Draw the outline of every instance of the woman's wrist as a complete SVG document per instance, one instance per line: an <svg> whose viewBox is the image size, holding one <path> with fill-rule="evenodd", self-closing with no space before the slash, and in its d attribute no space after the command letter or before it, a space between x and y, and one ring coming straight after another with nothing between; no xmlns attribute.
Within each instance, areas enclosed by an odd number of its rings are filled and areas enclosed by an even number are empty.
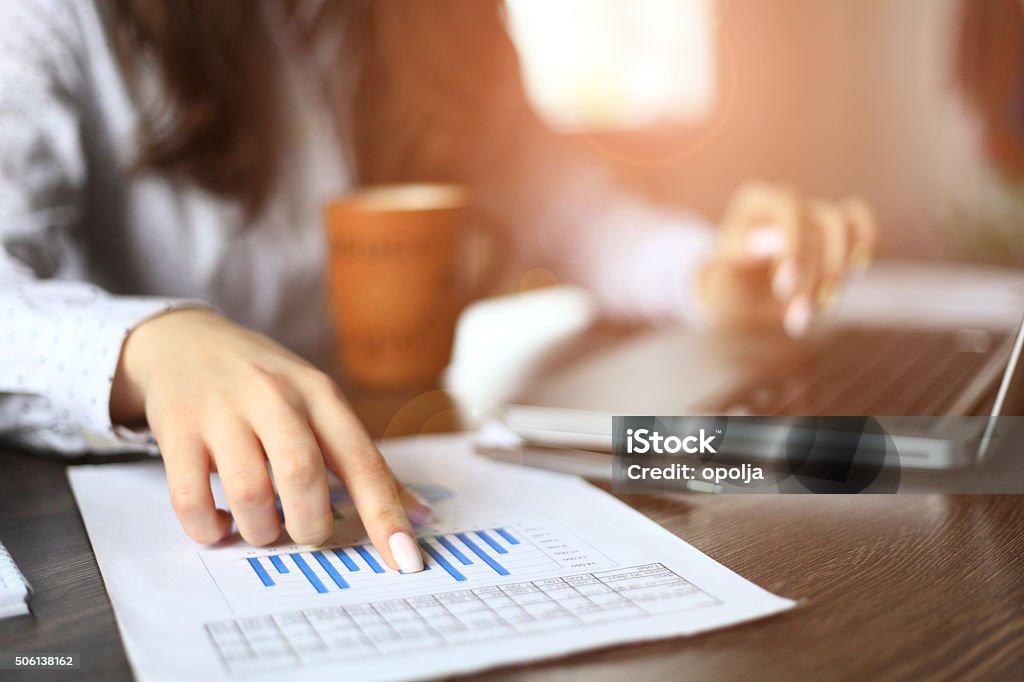
<svg viewBox="0 0 1024 682"><path fill-rule="evenodd" d="M142 422L145 418L145 387L152 371L160 357L159 339L166 329L166 324L179 321L182 316L207 316L218 314L205 308L184 308L171 310L146 320L131 330L124 340L111 388L110 401L111 423L130 425Z"/></svg>

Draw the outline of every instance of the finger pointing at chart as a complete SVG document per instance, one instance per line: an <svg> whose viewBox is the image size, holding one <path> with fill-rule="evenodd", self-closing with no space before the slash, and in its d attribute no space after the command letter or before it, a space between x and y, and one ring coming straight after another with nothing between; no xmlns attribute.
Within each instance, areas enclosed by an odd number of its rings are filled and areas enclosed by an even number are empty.
<svg viewBox="0 0 1024 682"><path fill-rule="evenodd" d="M278 539L281 529L274 492L276 487L284 514L284 527L295 543L314 545L328 541L335 527L328 490L328 470L346 483L370 537L385 564L405 572L423 571L423 561L406 512L407 507L419 521L430 509L412 494L402 493L387 465L332 379L278 344L206 310L187 309L165 313L137 327L126 340L112 389L111 414L120 423L135 423L145 416L159 444L166 467L171 503L186 533L200 544L220 541L230 530L229 517L215 506L208 475L217 471L241 538L254 545L269 545Z"/></svg>
<svg viewBox="0 0 1024 682"><path fill-rule="evenodd" d="M326 384L319 387L316 400L309 407L310 420L322 448L327 465L345 483L372 542L386 563L392 568L407 572L423 571L423 560L402 502L399 486L383 458L333 384Z"/></svg>

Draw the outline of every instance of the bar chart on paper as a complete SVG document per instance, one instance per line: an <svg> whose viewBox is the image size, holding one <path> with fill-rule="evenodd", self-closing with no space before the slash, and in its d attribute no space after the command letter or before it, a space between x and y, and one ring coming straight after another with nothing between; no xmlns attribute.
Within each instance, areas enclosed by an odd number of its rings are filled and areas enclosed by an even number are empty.
<svg viewBox="0 0 1024 682"><path fill-rule="evenodd" d="M622 567L553 521L528 514L514 522L469 529L432 529L419 535L419 542L425 557L425 572L407 575L390 569L368 543L313 549L246 551L247 556L207 554L203 557L208 570L240 618L207 624L208 634L228 667L238 673L273 664L290 666L337 658L351 658L568 628L718 604L716 600L661 564Z"/></svg>
<svg viewBox="0 0 1024 682"><path fill-rule="evenodd" d="M277 589L259 594L257 598L262 601L276 602L283 599L293 602L296 597L334 593L344 590L356 590L366 596L383 594L394 588L408 587L410 578L388 568L376 550L368 544L247 557L246 561L253 574L249 582L253 587L257 581L263 587ZM420 537L419 544L425 557L425 573L416 577L422 586L441 587L530 572L558 567L557 562L530 543L521 540L506 528L494 528Z"/></svg>
<svg viewBox="0 0 1024 682"><path fill-rule="evenodd" d="M284 541L269 547L251 547L235 537L214 545L197 546L184 534L167 500L167 481L159 461L72 468L68 476L88 530L136 678L152 682L206 679L287 682L337 678L350 682L397 682L416 679L443 679L502 665L523 664L605 646L694 634L771 615L796 605L752 584L619 501L577 478L476 458L470 435L385 440L381 445L397 478L416 489L436 510L432 523L414 528L428 570L407 574L390 569L368 540L360 519L341 499L334 504L335 530L325 546L309 547ZM225 502L218 484L212 487L219 504Z"/></svg>
<svg viewBox="0 0 1024 682"><path fill-rule="evenodd" d="M244 552L202 552L201 556L210 574L233 609L241 613L270 608L378 599L407 593L410 587L430 591L479 586L516 578L568 570L598 569L613 565L605 556L554 523L539 518L470 529L421 528L418 539L425 561L425 572L407 575L391 569L369 542L316 549L293 547L264 551L250 549Z"/></svg>

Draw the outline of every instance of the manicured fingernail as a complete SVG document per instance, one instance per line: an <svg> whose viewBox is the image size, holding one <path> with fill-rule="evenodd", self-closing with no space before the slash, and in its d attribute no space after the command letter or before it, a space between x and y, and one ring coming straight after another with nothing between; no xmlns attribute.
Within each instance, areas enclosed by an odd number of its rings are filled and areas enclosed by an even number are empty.
<svg viewBox="0 0 1024 682"><path fill-rule="evenodd" d="M396 532L390 536L388 544L393 556L401 571L405 573L415 573L423 570L423 561L418 547L411 535L405 532Z"/></svg>
<svg viewBox="0 0 1024 682"><path fill-rule="evenodd" d="M776 300L784 301L790 298L795 290L797 282L797 271L796 264L791 260L786 260L779 264L776 269L772 281L772 292Z"/></svg>
<svg viewBox="0 0 1024 682"><path fill-rule="evenodd" d="M831 309L834 305L837 299L837 294L835 285L831 284L824 284L819 289L817 299L819 307L825 310Z"/></svg>
<svg viewBox="0 0 1024 682"><path fill-rule="evenodd" d="M413 489L407 487L406 492L408 496L409 502L406 510L409 516L410 521L417 525L425 523L432 517L433 510L429 502Z"/></svg>
<svg viewBox="0 0 1024 682"><path fill-rule="evenodd" d="M798 338L803 336L809 328L812 314L811 305L808 296L802 295L794 299L789 305L786 310L783 321L784 330L791 338Z"/></svg>
<svg viewBox="0 0 1024 682"><path fill-rule="evenodd" d="M853 246L850 255L850 261L852 266L862 270L867 268L871 262L871 257L870 253L866 247L860 244Z"/></svg>

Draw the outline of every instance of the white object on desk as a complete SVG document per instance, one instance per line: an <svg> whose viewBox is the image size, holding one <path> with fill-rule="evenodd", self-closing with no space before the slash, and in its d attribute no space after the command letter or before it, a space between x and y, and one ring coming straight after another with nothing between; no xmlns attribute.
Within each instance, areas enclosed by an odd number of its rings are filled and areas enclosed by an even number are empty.
<svg viewBox="0 0 1024 682"><path fill-rule="evenodd" d="M69 477L111 598L130 661L139 680L252 679L309 680L333 673L348 682L431 679L617 644L693 634L778 613L795 605L750 583L611 496L574 477L488 461L471 454L471 436L420 436L380 443L396 476L433 502L436 519L417 529L429 570L407 575L386 568L355 518L339 524L327 547L314 548L285 543L257 549L236 541L205 547L193 544L181 530L167 499L165 475L159 462L71 467ZM214 491L220 506L225 500L218 484Z"/></svg>
<svg viewBox="0 0 1024 682"><path fill-rule="evenodd" d="M562 343L588 328L597 318L597 304L589 293L577 287L561 286L477 301L464 311L458 323L450 366L446 369L443 384L460 410L460 415L468 427L478 425L518 392L545 355Z"/></svg>
<svg viewBox="0 0 1024 682"><path fill-rule="evenodd" d="M28 601L31 595L31 588L4 545L0 542L0 618L22 615L29 613Z"/></svg>

